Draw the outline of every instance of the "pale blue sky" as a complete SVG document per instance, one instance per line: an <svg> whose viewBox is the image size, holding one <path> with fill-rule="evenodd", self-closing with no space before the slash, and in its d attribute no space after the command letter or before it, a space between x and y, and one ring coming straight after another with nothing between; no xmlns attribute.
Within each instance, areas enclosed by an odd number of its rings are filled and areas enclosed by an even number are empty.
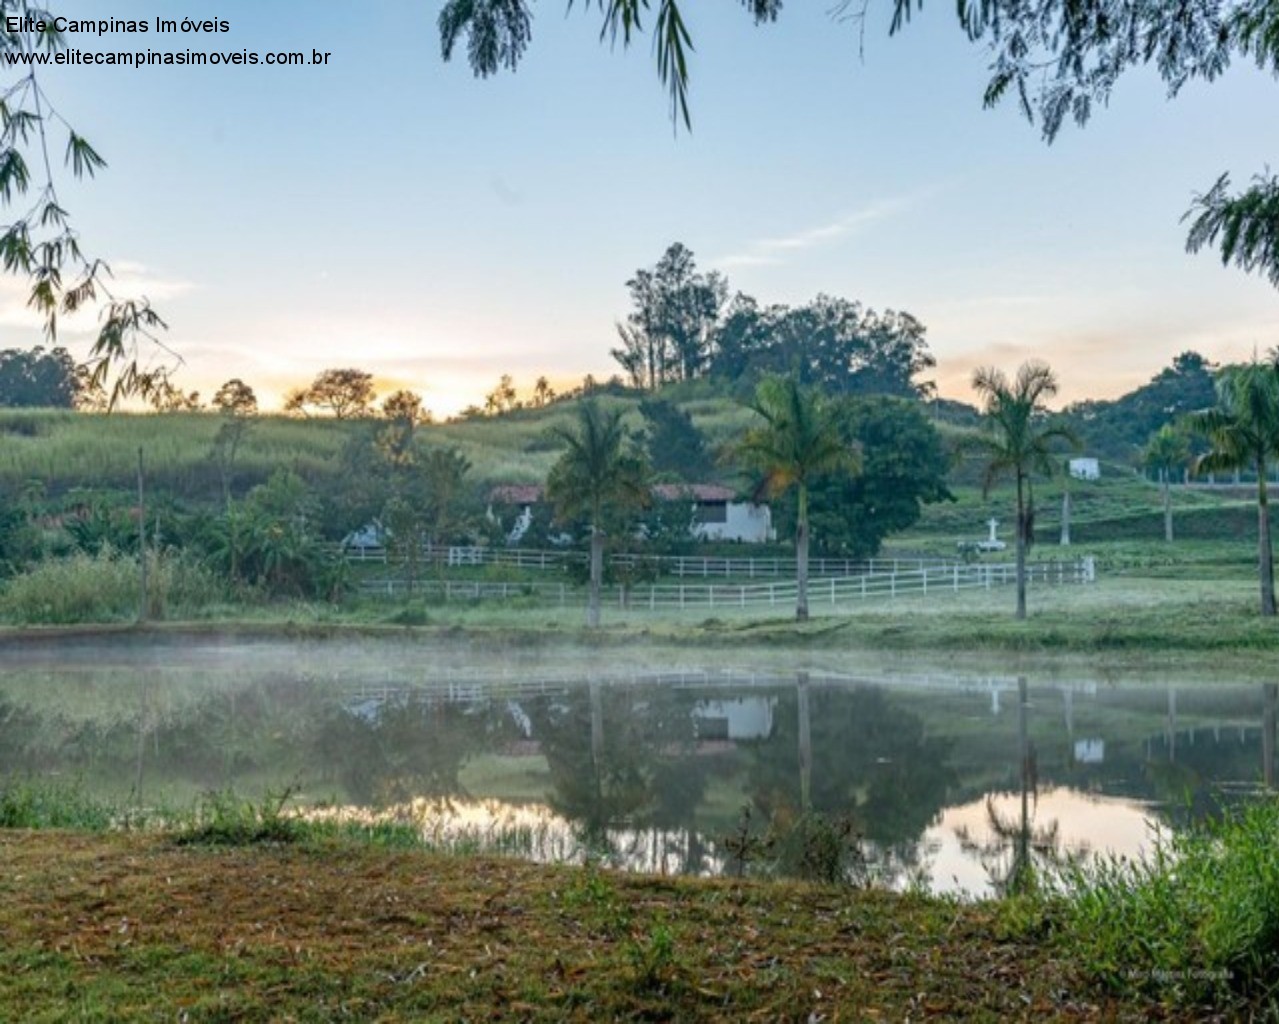
<svg viewBox="0 0 1279 1024"><path fill-rule="evenodd" d="M187 360L179 381L208 395L228 376L244 377L268 403L325 367L355 365L423 393L438 414L478 401L504 371L524 390L543 372L559 384L613 373L614 323L629 312L625 280L678 240L760 302L802 303L823 292L912 313L926 324L942 393L968 400L971 368L1044 357L1059 371L1063 400L1114 396L1142 383L1187 347L1224 361L1279 343L1279 294L1262 280L1185 253L1181 213L1224 170L1241 182L1271 159L1275 81L1241 65L1215 85L1193 85L1171 103L1153 75L1131 75L1085 130L1069 129L1049 148L1011 105L984 112L985 54L962 37L949 4L931 5L903 35L889 39L884 23L868 24L861 58L857 26L832 22L821 5L788 5L777 25L756 28L738 3L685 3L695 39L692 133L674 132L646 38L626 54L598 43L599 13L541 0L531 50L518 72L479 82L462 60L440 61L434 0L371 0L366 4L167 0L67 0L57 8L71 16L228 18L233 31L214 37L143 37L143 46L332 52L329 68L65 68L44 78L58 107L110 160L108 172L65 195L87 244L151 297L171 325L168 342ZM14 342L37 340L19 326L21 295L11 282L0 314ZM135 48L138 37L74 38L82 49ZM66 338L83 347L89 322Z"/></svg>

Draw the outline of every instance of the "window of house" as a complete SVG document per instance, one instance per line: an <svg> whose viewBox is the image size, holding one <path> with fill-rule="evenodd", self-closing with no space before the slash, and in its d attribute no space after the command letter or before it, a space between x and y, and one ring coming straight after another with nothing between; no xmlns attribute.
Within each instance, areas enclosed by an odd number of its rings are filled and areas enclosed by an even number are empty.
<svg viewBox="0 0 1279 1024"><path fill-rule="evenodd" d="M702 523L727 523L727 502L704 502L699 504L697 512L698 521Z"/></svg>

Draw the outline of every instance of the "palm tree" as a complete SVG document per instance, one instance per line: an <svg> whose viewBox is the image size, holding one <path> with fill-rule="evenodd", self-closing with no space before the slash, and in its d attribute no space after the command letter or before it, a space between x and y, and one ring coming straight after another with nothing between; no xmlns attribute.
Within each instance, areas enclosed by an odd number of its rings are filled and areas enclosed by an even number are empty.
<svg viewBox="0 0 1279 1024"><path fill-rule="evenodd" d="M808 489L813 480L820 475L841 470L854 475L861 470L860 457L856 450L843 439L834 416L818 394L801 388L795 377L768 376L759 382L751 408L764 420L763 424L748 430L738 448L738 455L763 475L757 490L761 495L772 497L785 493L793 486L797 489L796 557L797 561L797 621L805 621L809 617L807 596L809 535L808 518Z"/></svg>
<svg viewBox="0 0 1279 1024"><path fill-rule="evenodd" d="M1196 461L1195 472L1252 468L1257 476L1259 574L1262 616L1274 616L1276 612L1268 504L1267 468L1270 458L1279 455L1279 369L1274 353L1270 363L1253 362L1223 370L1216 381L1217 407L1192 415L1189 426L1208 440L1211 450Z"/></svg>
<svg viewBox="0 0 1279 1024"><path fill-rule="evenodd" d="M603 569L603 548L606 522L622 510L642 506L649 500L647 468L634 443L629 431L621 424L621 411L604 411L595 399L585 399L578 405L576 428L561 426L553 427L550 433L568 447L553 466L547 480L548 495L561 519L586 516L590 532L590 583L587 618L587 626L594 628L600 623L600 597Z"/></svg>
<svg viewBox="0 0 1279 1024"><path fill-rule="evenodd" d="M1174 540L1170 485L1172 472L1185 466L1189 457L1189 446L1184 432L1169 424L1164 424L1151 438L1145 450L1145 464L1158 473L1161 484L1164 514L1165 540L1170 543Z"/></svg>
<svg viewBox="0 0 1279 1024"><path fill-rule="evenodd" d="M1057 463L1050 450L1056 440L1078 443L1069 428L1047 422L1044 401L1058 391L1057 379L1047 364L1033 360L1021 365L1014 381L1010 382L1002 371L988 367L978 368L973 374L973 387L983 399L988 434L977 441L975 446L988 458L983 488L987 494L995 481L1006 472L1014 476L1016 487L1016 618L1026 618L1026 551L1031 538L1033 516L1032 475L1037 472L1050 477Z"/></svg>

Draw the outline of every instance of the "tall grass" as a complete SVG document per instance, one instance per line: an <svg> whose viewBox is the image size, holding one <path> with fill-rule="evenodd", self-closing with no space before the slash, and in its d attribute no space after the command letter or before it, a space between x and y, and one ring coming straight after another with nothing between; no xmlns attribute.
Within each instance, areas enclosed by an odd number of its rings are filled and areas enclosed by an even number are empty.
<svg viewBox="0 0 1279 1024"><path fill-rule="evenodd" d="M95 832L106 831L127 822L128 816L118 807L90 796L79 785L15 780L0 780L0 828L17 829L60 828Z"/></svg>
<svg viewBox="0 0 1279 1024"><path fill-rule="evenodd" d="M47 560L8 581L0 592L0 619L21 624L58 624L123 621L137 617L139 609L139 569L137 557L104 548L97 556L80 553L64 558ZM188 616L227 600L227 586L218 576L185 555L149 558L148 615L157 618L172 614Z"/></svg>
<svg viewBox="0 0 1279 1024"><path fill-rule="evenodd" d="M1061 878L1065 939L1087 968L1116 990L1144 989L1171 1003L1228 1006L1237 1001L1279 1007L1279 800L1271 798L1191 831L1159 836L1153 856L1140 862L1110 859L1068 869Z"/></svg>

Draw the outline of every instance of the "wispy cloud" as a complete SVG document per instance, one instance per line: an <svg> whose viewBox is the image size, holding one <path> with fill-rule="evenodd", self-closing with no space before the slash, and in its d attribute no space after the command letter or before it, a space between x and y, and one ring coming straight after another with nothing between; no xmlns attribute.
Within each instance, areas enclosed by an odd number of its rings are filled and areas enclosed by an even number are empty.
<svg viewBox="0 0 1279 1024"><path fill-rule="evenodd" d="M111 293L121 298L146 298L157 304L191 291L196 286L188 281L158 275L143 264L127 261L117 261L112 264L112 273L104 279ZM0 276L0 327L39 332L45 319L30 306L30 284L24 277ZM97 331L99 324L99 306L87 307L73 316L59 317L59 335L67 334L73 337L85 337ZM99 291L99 300L105 297Z"/></svg>
<svg viewBox="0 0 1279 1024"><path fill-rule="evenodd" d="M112 292L118 295L131 297L144 296L155 302L171 299L194 290L197 286L192 282L184 279L167 277L158 273L152 268L137 262L121 260L111 263L112 275L109 282Z"/></svg>
<svg viewBox="0 0 1279 1024"><path fill-rule="evenodd" d="M831 244L844 238L854 235L868 226L906 211L914 205L918 197L894 197L875 202L853 211L841 215L827 223L799 230L784 236L759 239L749 242L740 250L711 261L716 267L726 268L777 265L784 263L788 256L810 249Z"/></svg>

